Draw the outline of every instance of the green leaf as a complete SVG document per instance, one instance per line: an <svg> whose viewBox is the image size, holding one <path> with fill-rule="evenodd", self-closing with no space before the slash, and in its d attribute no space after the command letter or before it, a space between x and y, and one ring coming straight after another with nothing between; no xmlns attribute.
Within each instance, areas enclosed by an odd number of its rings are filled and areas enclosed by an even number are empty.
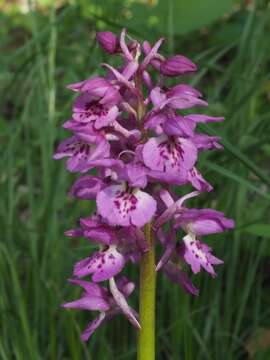
<svg viewBox="0 0 270 360"><path fill-rule="evenodd" d="M268 224L252 224L245 228L245 232L252 234L257 236L270 238L270 225Z"/></svg>

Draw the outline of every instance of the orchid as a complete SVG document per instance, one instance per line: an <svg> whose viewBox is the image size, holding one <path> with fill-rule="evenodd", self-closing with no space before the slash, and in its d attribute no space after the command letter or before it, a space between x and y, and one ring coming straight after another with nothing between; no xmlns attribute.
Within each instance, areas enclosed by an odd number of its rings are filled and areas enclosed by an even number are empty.
<svg viewBox="0 0 270 360"><path fill-rule="evenodd" d="M80 299L66 303L62 306L92 311L99 311L98 317L89 324L81 337L85 342L100 325L117 314L123 313L139 331L138 355L140 360L154 359L154 305L156 272L163 272L173 282L181 285L186 292L198 296L199 290L192 284L191 275L204 270L214 277L216 273L214 267L223 263L200 237L204 235L219 233L234 228L234 222L218 210L188 208L187 205L193 198L213 190L213 186L206 181L197 168L197 162L201 151L221 149L220 138L197 132L197 123L220 122L225 119L194 112L194 108L208 106L207 102L202 99L202 94L190 85L181 83L170 87L166 85L166 78L176 77L197 71L197 66L181 54L166 58L159 52L164 39L160 39L152 46L146 41L141 44L126 34L125 28L119 37L111 32L97 32L97 42L110 56L119 56L123 62L117 69L108 64L101 64L106 73L104 77L96 76L67 86L77 94L72 110L71 118L62 126L73 134L59 145L54 156L55 159L68 158L66 166L69 171L81 174L72 185L69 196L86 201L96 201L96 213L80 219L79 227L66 231L67 236L83 237L97 248L94 252L79 260L74 266L72 284L81 286L84 290ZM127 300L136 285L121 275L129 262L140 266L140 316L128 305ZM196 189L178 198L174 187L187 184ZM158 246L162 246L163 254L156 264L154 250ZM191 114L184 113L185 109L193 109Z"/></svg>

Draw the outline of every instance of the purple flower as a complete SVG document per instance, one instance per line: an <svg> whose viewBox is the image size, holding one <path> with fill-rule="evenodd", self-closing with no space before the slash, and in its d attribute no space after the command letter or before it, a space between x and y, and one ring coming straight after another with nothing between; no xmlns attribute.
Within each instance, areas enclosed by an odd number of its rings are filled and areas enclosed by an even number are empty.
<svg viewBox="0 0 270 360"><path fill-rule="evenodd" d="M108 245L117 244L117 236L116 231L107 224L103 222L101 216L94 215L89 217L80 219L80 228L75 229L66 231L65 235L73 237L73 236L77 237L82 236L90 240L99 244Z"/></svg>
<svg viewBox="0 0 270 360"><path fill-rule="evenodd" d="M162 63L160 67L160 72L164 75L171 77L169 76L177 76L182 75L186 73L193 72L197 70L197 66L184 56L180 55L176 55L166 60Z"/></svg>
<svg viewBox="0 0 270 360"><path fill-rule="evenodd" d="M193 273L197 273L200 271L201 267L214 276L216 275L212 265L222 264L224 262L212 255L212 249L207 245L203 243L196 238L198 236L222 232L228 229L231 229L235 226L233 220L225 218L222 212L217 211L210 209L188 209L183 206L184 201L199 194L197 191L184 196L174 203L174 201L169 193L165 191L160 194L161 198L168 207L158 219L155 224L155 228L159 228L166 222L172 219L175 221L174 227L175 229L181 227L187 234L184 238L177 252L178 256L191 266ZM159 234L165 247L165 251L160 260L157 266L157 270L163 267L170 259L177 248L174 230L172 230L165 238L162 231L159 230Z"/></svg>
<svg viewBox="0 0 270 360"><path fill-rule="evenodd" d="M152 102L154 106L154 111L161 110L166 106L169 106L170 108L177 109L185 109L190 108L196 106L208 106L207 102L201 99L201 94L190 86L186 85L179 85L166 91L162 90L159 86L151 90L150 97Z"/></svg>
<svg viewBox="0 0 270 360"><path fill-rule="evenodd" d="M133 325L139 328L140 326L136 318L138 315L127 303L126 298L134 291L134 283L130 282L126 277L121 277L112 282L110 290L107 289L97 284L86 281L73 279L69 280L72 284L81 286L84 290L84 291L80 299L66 303L62 305L64 308L79 309L83 310L100 311L98 317L88 324L86 328L82 333L81 338L83 341L87 341L97 328L103 323L118 314L122 313L131 321Z"/></svg>
<svg viewBox="0 0 270 360"><path fill-rule="evenodd" d="M197 150L194 144L189 140L184 138L178 137L169 137L165 135L162 135L158 137L151 138L147 141L143 148L143 160L146 166L152 170L162 171L169 175L170 174L178 175L183 171L189 170L193 168L197 159Z"/></svg>
<svg viewBox="0 0 270 360"><path fill-rule="evenodd" d="M184 109L191 108L195 106L207 106L207 102L201 99L202 94L195 89L188 85L180 84L166 90L166 91L158 87L153 88L150 93L150 99L154 106L152 110L145 116L144 125L145 129L154 129L157 134L161 134L164 133L168 135L176 135L188 137L194 137L194 131L197 123L201 119L191 117L186 116L182 116L176 113L175 109ZM203 123L203 118L201 120Z"/></svg>
<svg viewBox="0 0 270 360"><path fill-rule="evenodd" d="M186 263L190 265L192 270L195 274L201 271L201 267L211 274L213 277L217 275L216 274L212 265L216 265L224 263L219 259L212 255L212 249L207 245L196 239L194 235L193 236L188 234L183 239L183 245L181 248L180 253L183 257Z"/></svg>
<svg viewBox="0 0 270 360"><path fill-rule="evenodd" d="M104 50L110 54L115 54L119 45L119 41L117 36L113 33L109 31L104 31L106 32L97 32L96 37L97 40L99 44Z"/></svg>
<svg viewBox="0 0 270 360"><path fill-rule="evenodd" d="M97 199L97 206L98 212L103 218L107 220L110 225L116 225L127 226L134 225L138 227L141 227L150 222L156 211L156 202L153 197L137 188L127 188L123 185L112 185L99 192Z"/></svg>
<svg viewBox="0 0 270 360"><path fill-rule="evenodd" d="M209 192L213 190L213 189L212 185L207 182L202 176L200 172L199 172L197 168L193 167L193 168L189 170L187 175L188 179L188 180L192 185L194 188L201 192L205 192L203 191Z"/></svg>
<svg viewBox="0 0 270 360"><path fill-rule="evenodd" d="M100 129L103 127L109 126L117 117L119 113L117 106L113 105L113 106L105 104L104 105L101 101L97 101L86 92L78 97L75 101L73 108L73 119L78 122L83 123L93 122L96 129Z"/></svg>
<svg viewBox="0 0 270 360"><path fill-rule="evenodd" d="M79 226L67 231L66 236L86 238L88 244L97 248L86 257L75 264L71 283L82 287L84 291L80 299L64 304L68 308L76 308L91 311L99 311L97 318L90 323L82 334L82 338L85 342L102 323L119 313L123 313L130 322L140 329L137 312L130 308L126 300L133 290L134 284L123 277L113 279L120 274L129 261L134 266L139 264L151 247L145 232L145 225L150 224L155 245L162 247L163 252L156 266L156 271L162 271L173 282L181 285L184 290L193 295L198 295L199 291L192 283L189 274L196 274L203 269L215 277L215 266L224 262L213 255L212 249L202 241L201 236L222 232L234 228L234 222L218 211L211 209L197 209L188 207L193 197L205 195L213 189L197 168L197 161L201 151L222 149L219 137L197 132L197 123L222 122L223 117L214 117L203 114L191 113L189 109L208 105L199 91L190 85L181 82L173 86L169 86L167 77L175 77L196 71L197 67L192 61L181 55L176 55L166 59L160 49L165 38L159 38L153 46L147 41L140 43L127 34L124 28L119 36L107 31L97 33L96 38L100 46L110 55L117 54L121 62L115 68L109 64L101 64L106 76L96 76L68 85L77 95L73 105L71 118L64 123L63 128L73 134L59 145L54 156L55 160L68 157L66 164L69 171L84 174L76 179L69 192L70 197L85 201L95 201L97 212L79 220ZM178 197L175 190L175 186L188 185L196 189ZM99 284L107 281L109 289ZM90 278L92 282L79 279Z"/></svg>
<svg viewBox="0 0 270 360"><path fill-rule="evenodd" d="M105 183L99 177L95 177L90 175L86 175L77 179L75 183L72 186L69 193L70 196L79 198L87 200L94 199L96 198L96 196L99 192L105 185Z"/></svg>
<svg viewBox="0 0 270 360"><path fill-rule="evenodd" d="M181 285L186 292L196 296L200 295L199 294L199 290L193 285L191 281L188 277L186 273L176 266L171 263L167 263L164 267L163 269L166 276L173 282L177 284Z"/></svg>
<svg viewBox="0 0 270 360"><path fill-rule="evenodd" d="M67 87L72 90L76 92L82 92L80 93L86 92L97 99L100 98L107 96L112 92L115 93L116 89L114 87L108 80L101 77L96 76L86 80L84 80L80 82L68 85Z"/></svg>
<svg viewBox="0 0 270 360"><path fill-rule="evenodd" d="M63 141L59 146L54 156L54 159L61 159L65 157L70 157L67 161L67 169L72 172L81 172L83 173L87 171L91 168L91 161L96 159L105 158L109 156L110 147L108 142L104 139L100 138L96 138L94 143L90 143L81 139L81 138L77 136L73 136Z"/></svg>
<svg viewBox="0 0 270 360"><path fill-rule="evenodd" d="M234 221L231 219L225 218L222 212L211 209L186 209L181 215L181 217L177 218L176 224L177 228L179 226L189 231L198 235L205 235L222 232L228 229L234 229Z"/></svg>
<svg viewBox="0 0 270 360"><path fill-rule="evenodd" d="M122 270L125 264L125 257L121 253L117 251L116 245L110 245L101 250L96 252L91 256L80 261L75 264L74 268L73 275L80 278L92 274L92 281L97 282L107 280L116 275Z"/></svg>

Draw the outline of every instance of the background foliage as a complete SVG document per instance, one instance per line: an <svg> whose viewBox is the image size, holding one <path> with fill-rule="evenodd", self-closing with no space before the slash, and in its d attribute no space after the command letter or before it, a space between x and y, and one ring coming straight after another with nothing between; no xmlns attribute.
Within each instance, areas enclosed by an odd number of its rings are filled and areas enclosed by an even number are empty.
<svg viewBox="0 0 270 360"><path fill-rule="evenodd" d="M205 132L222 136L225 151L205 153L200 160L200 168L205 176L215 187L214 193L201 196L199 206L210 206L225 211L226 215L236 219L236 230L227 234L208 237L217 255L225 259L225 265L219 268L217 280L211 280L206 273L199 274L194 282L201 288L201 295L195 299L187 295L179 288L170 284L160 275L158 279L157 299L158 359L213 360L270 359L270 310L269 306L270 284L269 166L270 146L270 80L269 76L270 60L270 10L267 1L200 0L138 1L127 0L13 1L0 0L1 56L0 60L1 106L0 122L1 162L0 187L1 191L0 212L1 241L0 248L0 358L4 360L76 359L135 359L136 332L121 316L100 329L86 346L79 341L79 331L92 315L85 312L68 311L58 308L63 301L78 296L77 290L66 285L65 279L70 276L73 262L89 253L89 245L85 241L65 239L63 231L75 225L77 217L89 215L91 208L82 201L72 201L65 196L75 176L66 172L63 163L53 161L51 156L57 142L66 135L59 125L70 116L72 93L64 88L68 83L77 81L102 71L98 66L100 62L108 60L94 42L95 30L107 29L118 32L124 25L138 39L148 38L152 43L164 34L168 39L163 51L168 54L176 52L189 56L200 65L198 74L189 80L202 91L210 103L209 114L226 116L226 123L202 127ZM128 269L130 276L136 281L136 270ZM132 305L137 306L136 295Z"/></svg>

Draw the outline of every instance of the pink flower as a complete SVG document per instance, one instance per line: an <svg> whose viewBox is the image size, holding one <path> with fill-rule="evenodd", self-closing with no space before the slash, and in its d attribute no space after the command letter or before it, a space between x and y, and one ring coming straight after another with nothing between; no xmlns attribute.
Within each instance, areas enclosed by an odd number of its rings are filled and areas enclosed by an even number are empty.
<svg viewBox="0 0 270 360"><path fill-rule="evenodd" d="M194 144L189 140L184 138L178 137L169 137L165 135L162 135L158 137L151 138L147 141L143 148L143 160L146 166L153 170L162 171L169 175L170 174L180 175L182 171L190 170L194 166L197 159L197 150Z"/></svg>
<svg viewBox="0 0 270 360"><path fill-rule="evenodd" d="M118 314L123 313L138 329L140 326L136 318L138 315L127 303L126 298L133 292L135 285L125 277L122 277L112 282L109 290L97 284L86 281L73 279L69 280L72 284L81 286L84 290L84 291L80 299L66 303L62 305L64 308L79 309L84 310L99 311L98 317L88 324L86 328L82 333L81 338L83 341L87 341L96 329L103 323L109 320Z"/></svg>
<svg viewBox="0 0 270 360"><path fill-rule="evenodd" d="M127 189L124 185L112 185L100 191L97 197L97 208L100 215L107 220L110 225L116 225L127 226L134 225L138 227L141 227L150 222L156 211L156 202L152 196L136 188Z"/></svg>
<svg viewBox="0 0 270 360"><path fill-rule="evenodd" d="M94 282L98 282L110 279L112 277L117 275L123 268L125 264L125 258L121 253L117 251L116 245L111 245L106 248L96 252L91 256L87 258L82 260L75 264L74 269L73 275L80 278L90 274L92 274L92 279Z"/></svg>
<svg viewBox="0 0 270 360"><path fill-rule="evenodd" d="M119 45L119 41L117 36L111 32L110 31L106 31L104 32L99 32L96 34L96 38L99 44L104 50L110 54L115 54Z"/></svg>
<svg viewBox="0 0 270 360"><path fill-rule="evenodd" d="M211 209L196 209L186 207L193 197L213 190L212 186L205 180L197 168L197 161L201 151L222 149L218 137L197 132L197 123L220 122L223 118L194 113L190 113L190 109L208 105L199 91L190 85L181 83L168 87L167 78L196 71L197 67L192 61L181 55L176 55L166 59L160 51L164 38L158 39L153 46L147 41L140 43L127 34L124 28L119 36L107 31L96 33L97 42L109 55L118 55L121 62L116 68L108 64L101 64L106 73L104 77L96 76L68 85L69 89L78 93L72 108L72 117L62 126L73 135L60 143L54 155L55 159L67 158L66 166L69 171L84 174L76 179L69 193L70 197L82 200L87 207L87 201L96 202L96 213L79 220L79 226L65 232L68 237L83 237L93 246L97 246L96 250L75 264L71 283L82 287L84 291L79 299L66 303L64 307L100 312L81 334L85 342L101 324L119 313L123 313L132 325L140 329L138 314L127 304L127 297L133 292L134 284L123 277L116 278L130 261L135 267L150 249L144 230L144 225L149 224L157 247L161 245L163 252L156 266L156 271L162 271L173 282L180 285L189 294L198 295L199 291L193 284L187 271L197 274L203 269L215 277L215 266L224 262L213 255L212 249L202 241L201 236L222 232L233 228L234 222L218 211ZM175 186L191 185L195 190L178 197ZM92 282L79 280L84 277L91 278ZM108 282L109 288L100 285L101 282ZM94 203L89 203L90 210ZM158 76L151 74L156 71Z"/></svg>
<svg viewBox="0 0 270 360"><path fill-rule="evenodd" d="M193 72L197 70L197 66L193 63L187 58L181 55L176 55L166 60L162 63L160 67L160 72L164 75L171 77L169 76L177 76L182 75L186 73Z"/></svg>
<svg viewBox="0 0 270 360"><path fill-rule="evenodd" d="M67 169L72 172L76 172L77 171L83 173L87 171L91 168L91 160L101 159L109 156L110 147L108 143L105 139L100 138L96 138L94 143L90 143L83 140L77 136L73 136L65 140L60 144L54 156L54 159L61 159L64 157L69 157L67 164Z"/></svg>

